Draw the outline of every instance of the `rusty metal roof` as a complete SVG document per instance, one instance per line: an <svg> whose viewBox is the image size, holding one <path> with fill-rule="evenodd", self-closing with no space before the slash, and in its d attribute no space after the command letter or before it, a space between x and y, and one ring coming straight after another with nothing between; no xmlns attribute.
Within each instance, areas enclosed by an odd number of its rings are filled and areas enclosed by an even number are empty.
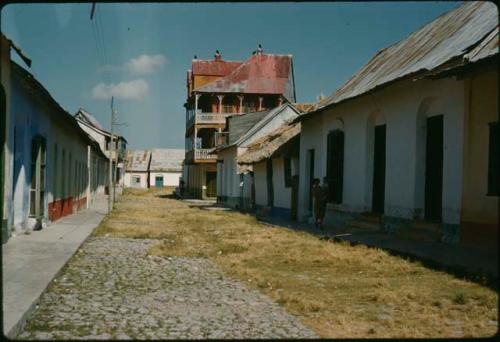
<svg viewBox="0 0 500 342"><path fill-rule="evenodd" d="M191 71L193 75L216 76L226 76L228 75L243 63L240 61L228 61L220 59L221 60L203 60L193 59L192 62L192 67Z"/></svg>
<svg viewBox="0 0 500 342"><path fill-rule="evenodd" d="M182 165L185 155L184 149L153 149L151 152L151 156L150 171L178 172L182 172Z"/></svg>
<svg viewBox="0 0 500 342"><path fill-rule="evenodd" d="M413 33L403 40L379 51L363 68L330 96L322 100L319 105L319 110L325 107L363 94L369 91L399 79L424 72L430 71L456 58L465 58L469 52L472 61L498 52L498 14L496 6L490 2L467 2L459 7L442 15ZM491 37L485 45L479 44L487 37ZM476 46L479 50L473 54ZM495 29L497 33L495 37Z"/></svg>
<svg viewBox="0 0 500 342"><path fill-rule="evenodd" d="M286 94L289 90L291 79L293 77L292 68L292 55L255 54L248 59L226 76L218 80L209 83L195 90L199 92L228 93L274 94Z"/></svg>
<svg viewBox="0 0 500 342"><path fill-rule="evenodd" d="M125 171L148 171L150 163L151 155L151 151L147 150L128 150L126 154L125 163Z"/></svg>

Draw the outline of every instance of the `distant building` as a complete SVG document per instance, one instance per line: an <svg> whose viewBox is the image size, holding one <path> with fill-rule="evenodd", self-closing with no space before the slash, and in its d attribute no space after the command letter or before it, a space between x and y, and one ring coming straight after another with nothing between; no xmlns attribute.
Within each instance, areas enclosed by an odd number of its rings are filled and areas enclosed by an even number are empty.
<svg viewBox="0 0 500 342"><path fill-rule="evenodd" d="M125 163L125 167L124 186L127 187L147 189L149 186L150 181L149 178L149 168L151 160L151 151L145 150L128 150L126 153Z"/></svg>
<svg viewBox="0 0 500 342"><path fill-rule="evenodd" d="M285 103L280 106L270 110L266 111L250 113L228 117L226 127L227 131L226 134L227 138L225 142L217 147L216 151L218 156L217 163L217 197L218 201L232 207L247 210L252 209L256 203L254 198L251 197L254 180L254 175L252 167L253 162L243 168L237 163L237 159L245 152L251 144L295 118L299 115L299 111L291 103Z"/></svg>
<svg viewBox="0 0 500 342"><path fill-rule="evenodd" d="M182 166L185 155L184 149L153 149L151 152L151 160L149 170L150 187L175 187L179 186L179 181L182 175Z"/></svg>
<svg viewBox="0 0 500 342"><path fill-rule="evenodd" d="M264 54L261 48L258 52L245 61L225 61L218 52L213 60L192 59L192 68L187 72L187 99L185 104L186 116L185 148L186 152L183 174L188 192L197 197L216 197L216 184L217 172L216 163L217 155L213 150L218 144L217 140L225 138L219 134L224 130L227 116L259 111L265 111L279 106L286 102L295 102L295 92L292 57L291 55Z"/></svg>
<svg viewBox="0 0 500 342"><path fill-rule="evenodd" d="M237 161L240 169L251 168L253 175L254 183L252 191L254 205L257 215L280 217L286 219L296 220L298 203L300 130L300 123L285 123L247 146L245 152L238 156Z"/></svg>
<svg viewBox="0 0 500 342"><path fill-rule="evenodd" d="M122 186L124 174L125 172L123 164L126 149L127 141L124 137L116 134L114 134L114 146L111 145L111 133L103 128L96 118L86 111L80 108L74 116L77 120L81 128L86 132L95 140L98 142L101 149L106 156L113 159L113 173L115 176L115 181L117 185Z"/></svg>

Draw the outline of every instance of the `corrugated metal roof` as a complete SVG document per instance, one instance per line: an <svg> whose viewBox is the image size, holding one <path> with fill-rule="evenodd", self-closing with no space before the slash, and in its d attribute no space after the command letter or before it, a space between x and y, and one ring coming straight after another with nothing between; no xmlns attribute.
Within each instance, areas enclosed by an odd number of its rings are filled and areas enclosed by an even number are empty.
<svg viewBox="0 0 500 342"><path fill-rule="evenodd" d="M191 71L193 75L218 76L224 76L228 75L243 63L240 61L228 61L220 59L221 60L200 60L196 59L192 61L192 67Z"/></svg>
<svg viewBox="0 0 500 342"><path fill-rule="evenodd" d="M85 121L86 122L91 125L101 130L105 131L105 130L98 121L95 117L88 112L81 108L80 108L76 114L75 113L75 117Z"/></svg>
<svg viewBox="0 0 500 342"><path fill-rule="evenodd" d="M413 33L405 39L380 51L357 73L333 94L321 101L319 109L332 104L337 103L358 96L395 80L422 72L429 71L455 58L463 56L493 30L498 27L498 14L496 6L489 2L467 2L456 9L446 13ZM495 43L490 42L487 47L476 54L476 58L483 55L498 52L495 48Z"/></svg>
<svg viewBox="0 0 500 342"><path fill-rule="evenodd" d="M262 111L258 112L255 112L232 116L227 118L228 144L230 145L237 141L242 135L249 131L252 127L269 113L269 111Z"/></svg>
<svg viewBox="0 0 500 342"><path fill-rule="evenodd" d="M238 93L265 94L283 94L287 93L290 80L292 65L292 55L254 54L228 75L218 80L209 83L195 90L199 92Z"/></svg>
<svg viewBox="0 0 500 342"><path fill-rule="evenodd" d="M151 151L147 150L128 150L126 155L125 162L125 171L148 171L150 163L151 155Z"/></svg>
<svg viewBox="0 0 500 342"><path fill-rule="evenodd" d="M47 105L52 108L46 112L56 120L67 125L66 127L70 129L74 133L87 141L102 157L106 157L101 150L99 145L95 139L94 139L81 128L76 118L66 111L60 105L52 96L44 86L30 73L12 60L11 61L12 79L19 82L21 86L25 87L29 90L29 94L33 94L38 97Z"/></svg>
<svg viewBox="0 0 500 342"><path fill-rule="evenodd" d="M290 103L286 103L282 105L271 110L259 121L249 130L236 141L235 140L234 145L239 145L249 138L251 137L264 127L268 123L275 117L280 113L287 107L292 108L298 115L299 113L297 109Z"/></svg>
<svg viewBox="0 0 500 342"><path fill-rule="evenodd" d="M477 47L472 50L464 56L467 61L472 62L478 62L478 61L491 56L498 53L499 45L499 29L498 27L492 31Z"/></svg>
<svg viewBox="0 0 500 342"><path fill-rule="evenodd" d="M184 149L152 149L151 156L150 171L169 171L182 172L182 165L185 155Z"/></svg>

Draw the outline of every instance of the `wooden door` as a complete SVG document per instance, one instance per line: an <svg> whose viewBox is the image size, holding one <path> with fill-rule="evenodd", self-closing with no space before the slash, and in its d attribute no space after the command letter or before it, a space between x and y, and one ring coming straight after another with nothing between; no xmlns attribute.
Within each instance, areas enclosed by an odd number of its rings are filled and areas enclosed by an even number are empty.
<svg viewBox="0 0 500 342"><path fill-rule="evenodd" d="M328 199L330 202L338 204L342 202L343 186L343 172L344 150L344 132L340 130L336 130L328 134L327 155L327 167L328 189Z"/></svg>
<svg viewBox="0 0 500 342"><path fill-rule="evenodd" d="M440 222L442 217L442 196L443 174L443 116L440 115L427 118L426 141L426 157L425 180L425 210L424 214L426 220L434 222Z"/></svg>
<svg viewBox="0 0 500 342"><path fill-rule="evenodd" d="M375 127L374 152L373 182L372 201L372 212L380 214L384 214L385 196L385 186L386 152L386 125L379 125Z"/></svg>
<svg viewBox="0 0 500 342"><path fill-rule="evenodd" d="M207 186L206 195L208 197L216 197L217 195L217 173L215 172L206 172L206 188Z"/></svg>

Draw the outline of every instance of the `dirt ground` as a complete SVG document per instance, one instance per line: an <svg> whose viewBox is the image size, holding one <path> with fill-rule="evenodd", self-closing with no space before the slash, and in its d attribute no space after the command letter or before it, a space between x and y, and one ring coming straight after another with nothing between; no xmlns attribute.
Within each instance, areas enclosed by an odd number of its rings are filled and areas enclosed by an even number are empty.
<svg viewBox="0 0 500 342"><path fill-rule="evenodd" d="M169 190L127 190L112 213L93 233L98 236L157 239L158 243L151 247L148 254L156 256L181 256L204 257L210 259L226 274L269 296L323 338L359 337L484 337L496 334L498 327L498 293L488 287L462 279L389 254L382 250L320 240L314 236L284 228L274 228L259 223L253 216L231 211L209 211L172 198Z"/></svg>

